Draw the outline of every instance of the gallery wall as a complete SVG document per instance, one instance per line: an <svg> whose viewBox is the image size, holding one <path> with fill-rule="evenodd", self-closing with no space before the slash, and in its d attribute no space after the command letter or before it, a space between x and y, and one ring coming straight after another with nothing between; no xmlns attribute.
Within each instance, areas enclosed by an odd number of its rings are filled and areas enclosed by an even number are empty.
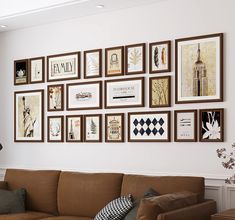
<svg viewBox="0 0 235 220"><path fill-rule="evenodd" d="M0 141L5 148L0 154L0 168L6 168L10 167L40 169L61 169L66 170L141 173L147 174L192 175L198 175L210 178L225 178L231 174L223 169L216 154L216 149L222 147L230 147L235 140L233 128L235 118L234 111L235 107L234 94L235 69L234 64L235 33L233 22L235 18L233 11L235 4L233 0L167 0L159 3L133 8L56 23L8 32L0 34L0 73L1 77L0 84ZM47 83L41 84L18 86L13 86L13 61L19 59L43 56L68 52L79 51L148 42L164 41L165 40L172 40L172 59L173 67L170 73L159 74L159 76L172 75L172 107L158 110L171 110L173 115L173 110L213 108L225 108L225 143L173 143L173 120L171 124L172 142L166 143L127 143L127 136L125 143L51 143L36 143L14 143L14 125L13 121L14 113L14 91L37 89L46 89ZM174 39L216 33L224 32L225 54L225 84L225 101L220 103L192 104L174 104L174 70ZM64 111L59 114L65 114L122 113L134 111L149 111L148 107L132 109L115 109L68 112ZM148 80L146 80L146 106L148 106ZM45 101L45 116L58 114L58 113L46 113L46 98ZM142 74L148 78L149 76L147 67L147 74ZM45 124L45 137L46 135L46 122ZM114 79L123 77L111 77Z"/></svg>

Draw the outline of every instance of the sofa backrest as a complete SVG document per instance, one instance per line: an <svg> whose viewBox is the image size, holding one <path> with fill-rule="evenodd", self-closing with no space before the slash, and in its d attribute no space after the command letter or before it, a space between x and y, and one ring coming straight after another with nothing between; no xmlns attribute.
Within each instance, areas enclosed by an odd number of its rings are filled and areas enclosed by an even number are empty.
<svg viewBox="0 0 235 220"><path fill-rule="evenodd" d="M94 218L97 213L109 202L114 199L120 196L123 174L101 173L94 174L90 173L66 172L61 172L58 187L58 210L60 215L65 215L82 216Z"/></svg>
<svg viewBox="0 0 235 220"><path fill-rule="evenodd" d="M7 181L9 190L13 190L19 188L25 188L27 192L26 205L26 209L32 211L46 212L49 213L56 214L58 213L57 206L57 188L60 171L32 171L28 170L8 169L5 175L5 181Z"/></svg>

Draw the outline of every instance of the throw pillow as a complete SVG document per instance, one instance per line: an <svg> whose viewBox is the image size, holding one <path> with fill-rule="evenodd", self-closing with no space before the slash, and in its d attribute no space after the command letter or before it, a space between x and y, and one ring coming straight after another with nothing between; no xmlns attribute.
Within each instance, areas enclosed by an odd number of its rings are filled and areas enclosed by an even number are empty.
<svg viewBox="0 0 235 220"><path fill-rule="evenodd" d="M156 220L156 219L159 214L177 209L183 208L187 206L196 204L198 200L197 199L197 194L191 192L187 192L185 191L183 192L174 193L170 194L166 194L161 196L146 198L141 200L140 206L137 213L137 217L136 220Z"/></svg>
<svg viewBox="0 0 235 220"><path fill-rule="evenodd" d="M5 214L20 213L25 212L25 204L26 190L24 189L19 189L12 191L4 190L0 190L0 214Z"/></svg>
<svg viewBox="0 0 235 220"><path fill-rule="evenodd" d="M132 207L133 206L132 197L131 195L127 196L122 196L114 200L109 203L95 216L94 220L121 220L128 212Z"/></svg>

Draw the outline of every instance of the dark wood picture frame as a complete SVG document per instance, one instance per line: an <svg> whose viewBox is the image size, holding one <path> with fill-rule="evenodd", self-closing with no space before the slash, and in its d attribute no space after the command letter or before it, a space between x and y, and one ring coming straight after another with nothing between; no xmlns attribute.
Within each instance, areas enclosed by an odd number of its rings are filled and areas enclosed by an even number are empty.
<svg viewBox="0 0 235 220"><path fill-rule="evenodd" d="M124 142L125 140L125 114L123 113L111 113L109 114L105 114L105 142L115 143L118 142ZM109 140L108 135L108 117L112 117L113 116L117 116L121 117L121 139L119 140Z"/></svg>
<svg viewBox="0 0 235 220"><path fill-rule="evenodd" d="M197 133L198 123L197 125L198 121L197 117L198 115L198 111L195 109L191 109L193 110L178 110L174 111L174 141L177 142L197 142L198 138L198 131ZM177 116L179 113L183 113L181 114L188 113L193 113L194 115L194 138L190 139L189 138L187 139L179 139L178 137L177 120Z"/></svg>
<svg viewBox="0 0 235 220"><path fill-rule="evenodd" d="M125 74L127 75L138 74L142 74L146 73L146 43L139 43L141 44L137 44L129 45L125 46ZM130 48L134 48L137 47L142 47L142 70L136 71L131 71L131 72L129 71L128 62L128 49Z"/></svg>
<svg viewBox="0 0 235 220"><path fill-rule="evenodd" d="M29 61L29 83L31 84L44 83L45 81L45 57L37 57L33 58L30 58ZM32 78L32 70L31 72L32 61L36 61L34 60L41 60L42 62L42 80L37 81L33 81Z"/></svg>
<svg viewBox="0 0 235 220"><path fill-rule="evenodd" d="M217 108L215 109L200 109L199 112L199 141L202 142L223 142L224 140L224 109L222 108ZM220 137L221 135L220 139L203 139L202 129L202 125L201 125L203 118L202 120L202 116L203 112L219 112L220 116L219 118L220 122Z"/></svg>
<svg viewBox="0 0 235 220"><path fill-rule="evenodd" d="M149 78L149 104L150 108L154 108L169 107L171 106L171 76L161 76L159 77L153 77ZM158 104L154 105L152 101L153 99L153 80L160 80L162 79L166 79L167 81L168 88L167 93L168 104ZM159 88L160 87L156 88L159 89ZM160 96L162 94L161 92Z"/></svg>
<svg viewBox="0 0 235 220"><path fill-rule="evenodd" d="M97 78L102 77L102 49L97 49L93 50L90 50L84 51L84 79L86 79ZM99 71L98 75L91 76L87 76L87 54L89 54L90 53L98 53L99 55L99 68L98 66Z"/></svg>
<svg viewBox="0 0 235 220"><path fill-rule="evenodd" d="M79 143L83 142L83 115L67 115L66 118L66 142L75 143ZM69 132L69 119L71 118L80 118L80 123L81 121L80 128L80 138L81 136L80 140L71 140L68 138Z"/></svg>
<svg viewBox="0 0 235 220"><path fill-rule="evenodd" d="M20 60L15 60L14 63L14 84L15 86L28 84L29 80L29 60L27 59L22 59ZM17 67L18 69L17 65L21 64L19 63L25 63L25 73L26 77L25 82L17 83L17 76L16 78L17 72Z"/></svg>
<svg viewBox="0 0 235 220"><path fill-rule="evenodd" d="M60 142L58 143L64 142L64 116L48 116L47 119L47 142L53 142L55 143ZM50 120L52 119L56 119L56 118L61 120L61 139L59 140L51 140L50 137Z"/></svg>
<svg viewBox="0 0 235 220"><path fill-rule="evenodd" d="M64 84L58 84L54 85L48 85L47 88L47 111L50 112L63 111L64 109ZM50 106L50 89L54 87L60 87L61 91L61 108L58 109L54 108L56 109L51 109Z"/></svg>
<svg viewBox="0 0 235 220"><path fill-rule="evenodd" d="M223 61L223 53L224 55L223 48L223 33L219 33L215 34L205 35L200 36L192 37L177 39L175 41L175 70L176 74L175 81L175 103L178 104L198 103L215 102L222 102L223 100L223 64L224 66ZM191 41L196 40L205 39L208 38L218 38L219 40L219 45L217 49L218 49L220 53L219 62L220 66L218 71L221 72L217 75L219 76L220 84L219 88L216 88L220 90L219 93L219 97L217 98L212 99L196 100L179 100L178 95L178 91L179 81L178 83L179 78L179 74L182 74L178 72L179 63L178 65L179 60L178 53L179 46L177 45L181 42Z"/></svg>

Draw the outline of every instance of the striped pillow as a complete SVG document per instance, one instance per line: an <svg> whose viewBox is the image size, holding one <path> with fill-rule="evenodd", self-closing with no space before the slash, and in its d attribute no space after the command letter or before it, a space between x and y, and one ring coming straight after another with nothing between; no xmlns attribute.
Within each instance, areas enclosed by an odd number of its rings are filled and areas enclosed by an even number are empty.
<svg viewBox="0 0 235 220"><path fill-rule="evenodd" d="M109 203L95 216L94 220L119 220L123 219L133 206L132 197L131 195L127 196L122 196L114 200Z"/></svg>

